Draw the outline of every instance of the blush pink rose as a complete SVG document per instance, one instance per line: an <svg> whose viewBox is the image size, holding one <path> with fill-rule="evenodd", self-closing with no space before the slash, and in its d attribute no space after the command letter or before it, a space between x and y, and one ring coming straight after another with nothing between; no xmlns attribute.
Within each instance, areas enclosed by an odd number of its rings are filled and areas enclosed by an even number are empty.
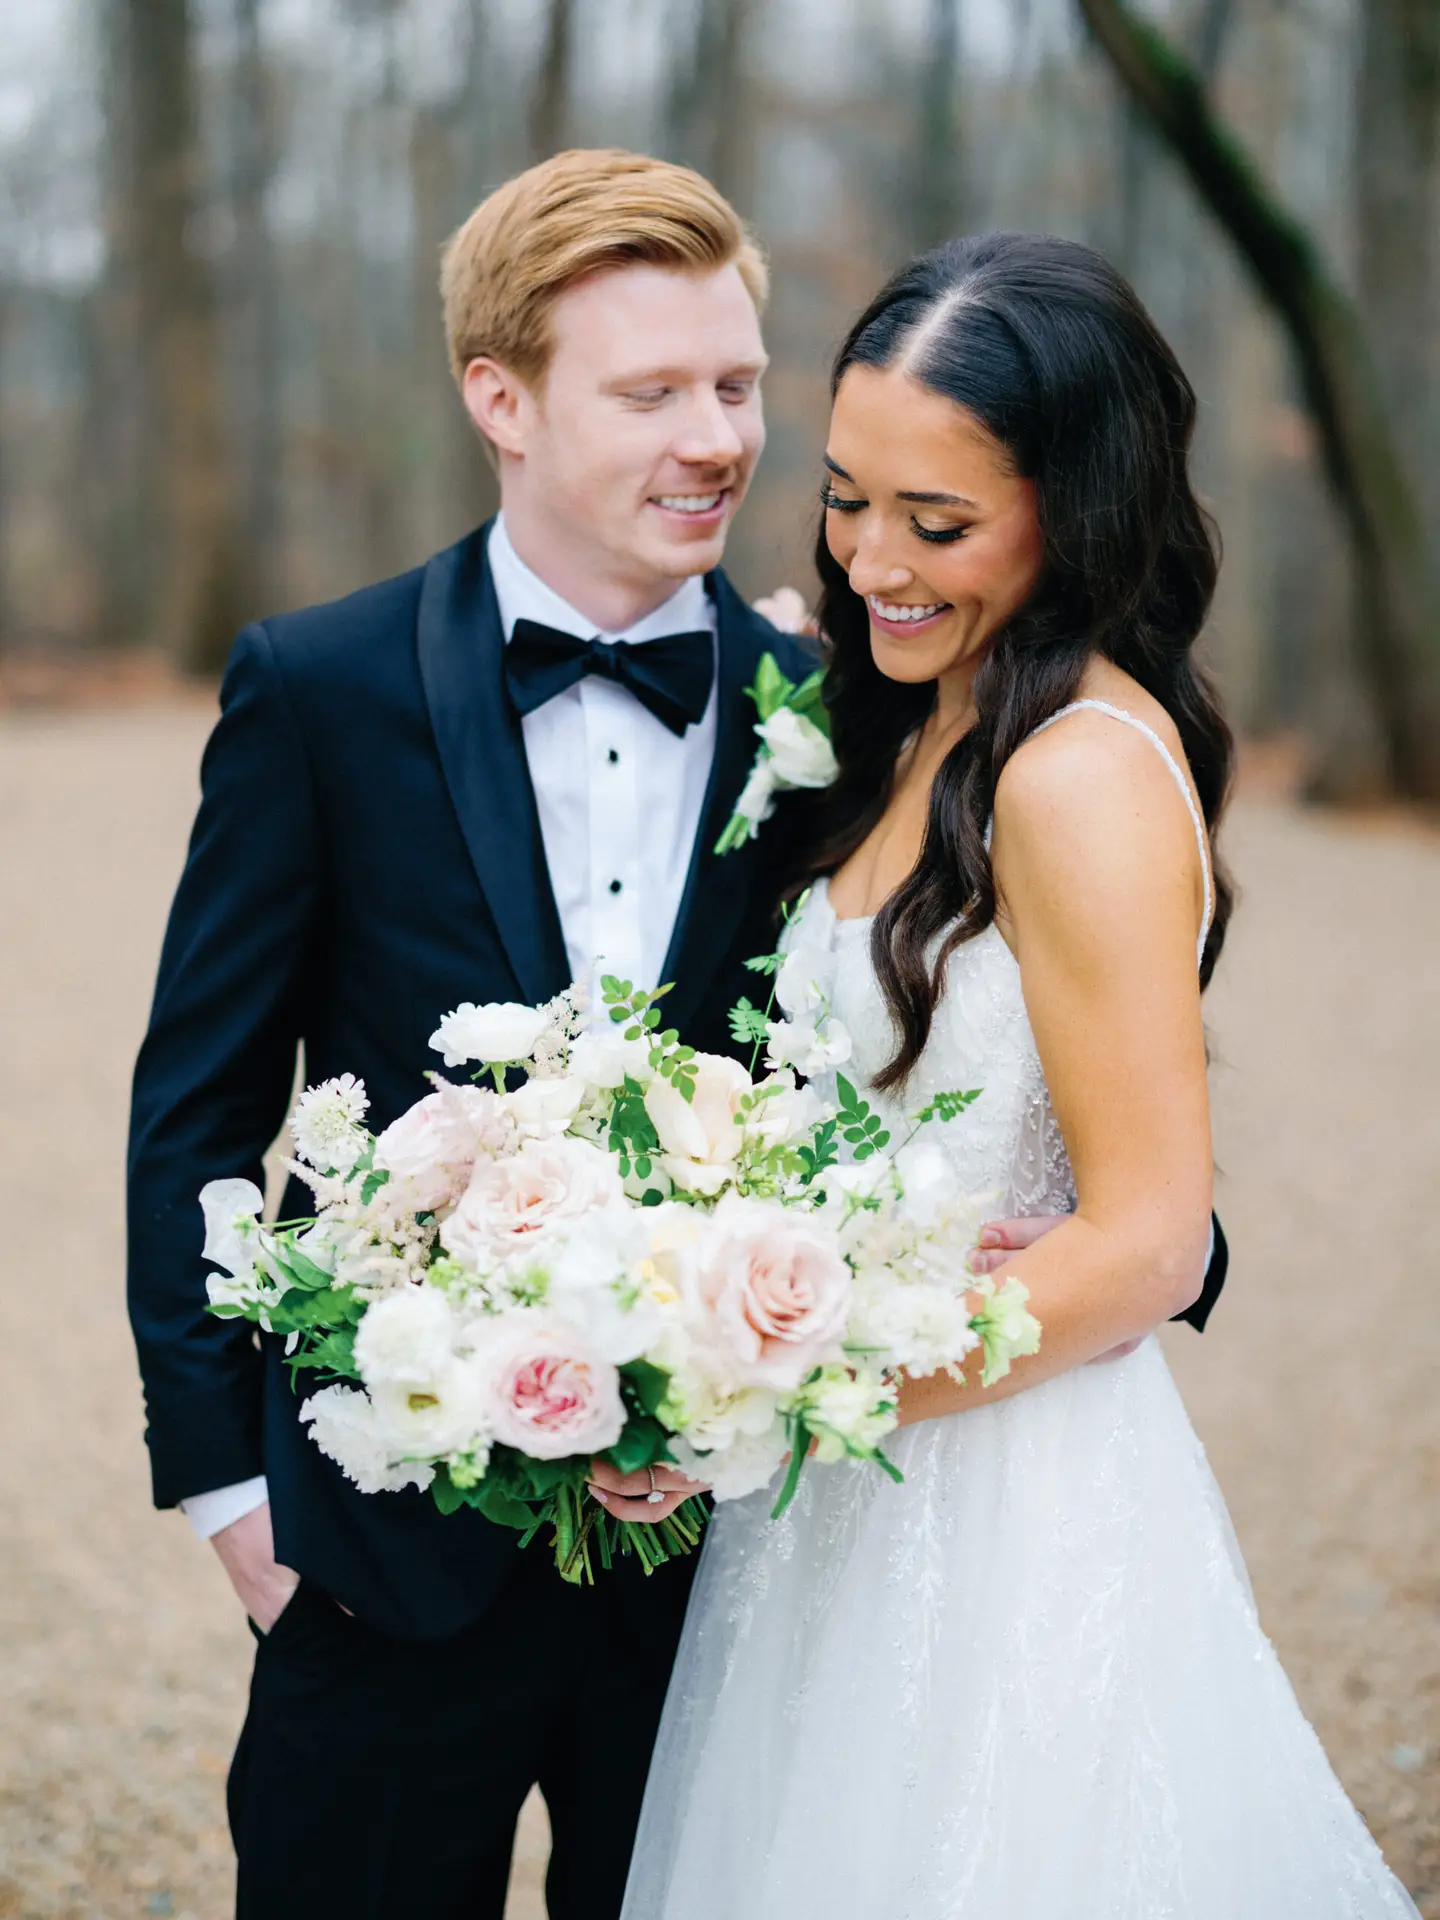
<svg viewBox="0 0 1440 1920"><path fill-rule="evenodd" d="M479 1088L447 1085L416 1103L378 1136L373 1164L390 1173L392 1183L404 1190L405 1202L416 1211L433 1211L452 1204L468 1187L478 1152L496 1150L510 1134L496 1094Z"/></svg>
<svg viewBox="0 0 1440 1920"><path fill-rule="evenodd" d="M716 1352L737 1386L763 1386L784 1391L797 1387L814 1366L839 1358L851 1293L851 1273L828 1233L777 1204L730 1195L716 1209L694 1257L687 1262L686 1285L692 1319L699 1318L701 1341Z"/></svg>
<svg viewBox="0 0 1440 1920"><path fill-rule="evenodd" d="M469 1184L454 1213L441 1225L440 1242L452 1256L480 1271L539 1242L548 1234L569 1229L594 1209L624 1204L623 1186L613 1158L592 1144L571 1138L525 1141L515 1153L501 1159L477 1161Z"/></svg>
<svg viewBox="0 0 1440 1920"><path fill-rule="evenodd" d="M601 1357L578 1328L552 1314L525 1312L500 1321L474 1356L482 1380L482 1406L495 1439L535 1459L560 1459L574 1455L591 1456L616 1444L626 1419L617 1368Z"/></svg>

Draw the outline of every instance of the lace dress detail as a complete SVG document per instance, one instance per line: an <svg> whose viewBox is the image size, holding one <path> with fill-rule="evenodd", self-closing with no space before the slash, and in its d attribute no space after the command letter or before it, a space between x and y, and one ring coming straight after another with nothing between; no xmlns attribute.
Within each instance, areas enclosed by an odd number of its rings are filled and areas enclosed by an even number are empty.
<svg viewBox="0 0 1440 1920"><path fill-rule="evenodd" d="M1155 1339L1122 1360L1077 1369L1010 1399L901 1431L891 1449L904 1483L840 1467L810 1472L785 1518L770 1522L768 1493L718 1508L704 1550L650 1777L622 1920L1127 1920L1419 1920L1330 1769L1262 1630L1224 1505ZM1074 1182L1049 1102L1013 956L993 926L952 955L931 1039L904 1098L908 1112L945 1087L984 1089L963 1120L934 1128L961 1192L1018 1214L1072 1208ZM869 921L838 921L820 885L790 933L826 958L831 1005L854 1037L853 1078L866 1084L893 1050L893 1030L869 961ZM1156 738L1196 819L1211 901L1207 843L1183 774Z"/></svg>

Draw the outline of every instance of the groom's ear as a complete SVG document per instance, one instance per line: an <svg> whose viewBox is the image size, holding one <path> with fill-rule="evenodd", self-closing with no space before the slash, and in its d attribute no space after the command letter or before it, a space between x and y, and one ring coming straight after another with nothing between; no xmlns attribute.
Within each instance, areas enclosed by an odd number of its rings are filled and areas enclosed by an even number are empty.
<svg viewBox="0 0 1440 1920"><path fill-rule="evenodd" d="M494 463L502 453L523 458L529 426L534 416L535 400L527 386L509 369L486 355L468 361L460 384L464 404Z"/></svg>

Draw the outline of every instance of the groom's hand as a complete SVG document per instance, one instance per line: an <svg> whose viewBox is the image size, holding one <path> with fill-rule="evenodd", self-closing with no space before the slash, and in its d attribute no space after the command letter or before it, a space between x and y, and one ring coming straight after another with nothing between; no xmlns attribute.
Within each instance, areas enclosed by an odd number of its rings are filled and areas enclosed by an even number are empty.
<svg viewBox="0 0 1440 1920"><path fill-rule="evenodd" d="M589 1483L592 1496L614 1517L643 1524L658 1524L678 1509L688 1497L707 1491L703 1484L689 1479L672 1466L659 1464L653 1469L623 1474L598 1457L592 1463ZM664 1493L663 1501L651 1503L652 1473L654 1490Z"/></svg>
<svg viewBox="0 0 1440 1920"><path fill-rule="evenodd" d="M1003 1266L1013 1254L1024 1250L1064 1223L1070 1216L1041 1215L986 1223L968 1257L969 1270L978 1275L990 1274ZM1142 1343L1137 1337L1093 1358L1089 1364L1125 1357Z"/></svg>
<svg viewBox="0 0 1440 1920"><path fill-rule="evenodd" d="M248 1615L263 1633L269 1633L299 1585L299 1575L276 1561L269 1505L267 1501L210 1537L212 1543Z"/></svg>

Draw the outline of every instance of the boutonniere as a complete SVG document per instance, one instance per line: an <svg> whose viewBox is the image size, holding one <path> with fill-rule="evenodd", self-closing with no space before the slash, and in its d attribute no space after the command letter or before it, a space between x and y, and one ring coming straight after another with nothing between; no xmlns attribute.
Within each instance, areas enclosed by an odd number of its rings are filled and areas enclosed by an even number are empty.
<svg viewBox="0 0 1440 1920"><path fill-rule="evenodd" d="M754 730L761 740L752 768L729 821L714 850L718 856L738 848L757 835L760 826L773 813L776 793L790 789L827 787L835 778L839 768L829 739L829 717L821 698L823 671L815 671L797 686L784 675L771 653L762 656L753 685L745 690L756 706L760 719Z"/></svg>

